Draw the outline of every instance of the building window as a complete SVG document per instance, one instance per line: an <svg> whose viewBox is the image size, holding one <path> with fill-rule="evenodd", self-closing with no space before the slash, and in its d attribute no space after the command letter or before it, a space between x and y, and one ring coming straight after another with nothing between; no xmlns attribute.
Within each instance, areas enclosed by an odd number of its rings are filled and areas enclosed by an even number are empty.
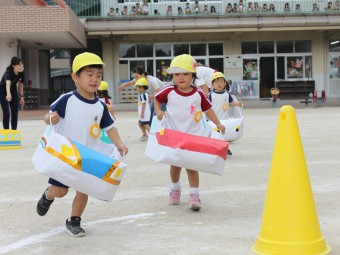
<svg viewBox="0 0 340 255"><path fill-rule="evenodd" d="M169 81L170 77L166 72L171 62L174 57L183 54L190 54L195 58L198 63L209 66L222 72L224 71L224 66L223 43L194 43L192 44L188 43L180 44L158 43L146 43L142 44L120 44L119 48L119 52L121 68L128 69L128 75L121 77L122 80L131 79L133 74L132 71L137 66L143 66L148 73L148 74L158 76L156 77L165 82ZM122 69L123 73L125 73Z"/></svg>
<svg viewBox="0 0 340 255"><path fill-rule="evenodd" d="M311 41L309 40L303 40L301 41L295 41L295 51L296 53L311 52Z"/></svg>
<svg viewBox="0 0 340 255"><path fill-rule="evenodd" d="M242 54L257 54L257 42L242 42L241 44L241 48Z"/></svg>
<svg viewBox="0 0 340 255"><path fill-rule="evenodd" d="M123 44L119 46L119 57L122 58L135 58L136 56L136 46L133 44Z"/></svg>
<svg viewBox="0 0 340 255"><path fill-rule="evenodd" d="M293 53L293 45L294 47L293 41L277 41L277 53Z"/></svg>
<svg viewBox="0 0 340 255"><path fill-rule="evenodd" d="M167 70L170 65L171 61L171 59L167 59L159 60L157 58L156 63L156 76L159 80L164 81L169 81L170 79L170 75L167 74Z"/></svg>
<svg viewBox="0 0 340 255"><path fill-rule="evenodd" d="M211 68L219 71L223 73L224 73L224 59L222 58L210 58L209 61L209 67L211 67Z"/></svg>
<svg viewBox="0 0 340 255"><path fill-rule="evenodd" d="M62 50L55 50L55 59L70 59L70 53L68 51Z"/></svg>
<svg viewBox="0 0 340 255"><path fill-rule="evenodd" d="M137 57L153 57L153 45L151 44L137 44Z"/></svg>
<svg viewBox="0 0 340 255"><path fill-rule="evenodd" d="M276 61L277 65L277 80L284 80L285 78L285 58L283 57L277 57Z"/></svg>
<svg viewBox="0 0 340 255"><path fill-rule="evenodd" d="M207 55L206 50L206 44L191 44L191 55L195 57L196 56L205 56Z"/></svg>
<svg viewBox="0 0 340 255"><path fill-rule="evenodd" d="M171 44L156 44L155 47L155 51L156 57L171 57L172 54L171 49Z"/></svg>
<svg viewBox="0 0 340 255"><path fill-rule="evenodd" d="M174 44L173 46L174 52L174 56L177 56L183 54L189 54L189 44Z"/></svg>
<svg viewBox="0 0 340 255"><path fill-rule="evenodd" d="M257 59L243 59L243 80L258 80L258 66Z"/></svg>
<svg viewBox="0 0 340 255"><path fill-rule="evenodd" d="M274 41L261 41L258 43L259 51L260 55L261 53L263 54L270 53L274 53Z"/></svg>
<svg viewBox="0 0 340 255"><path fill-rule="evenodd" d="M209 56L219 55L223 55L223 44L221 43L210 43L208 44Z"/></svg>
<svg viewBox="0 0 340 255"><path fill-rule="evenodd" d="M329 46L330 52L340 52L340 40L334 40L330 41L330 48Z"/></svg>
<svg viewBox="0 0 340 255"><path fill-rule="evenodd" d="M340 56L330 56L330 79L339 79L340 77Z"/></svg>
<svg viewBox="0 0 340 255"><path fill-rule="evenodd" d="M303 57L299 56L297 57L287 57L287 77L288 79L295 78L303 78L304 76L304 74Z"/></svg>

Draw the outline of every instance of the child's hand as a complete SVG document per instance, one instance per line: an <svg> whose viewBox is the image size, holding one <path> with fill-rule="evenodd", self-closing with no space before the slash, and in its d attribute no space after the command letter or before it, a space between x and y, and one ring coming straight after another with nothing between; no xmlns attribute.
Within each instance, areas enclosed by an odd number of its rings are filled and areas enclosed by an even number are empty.
<svg viewBox="0 0 340 255"><path fill-rule="evenodd" d="M161 121L165 115L166 114L162 111L158 111L157 114L158 121L159 119Z"/></svg>
<svg viewBox="0 0 340 255"><path fill-rule="evenodd" d="M128 152L128 148L123 144L119 144L117 147L117 148L121 155L122 156L124 157Z"/></svg>
<svg viewBox="0 0 340 255"><path fill-rule="evenodd" d="M220 132L223 134L225 134L225 126L220 123L215 126L220 130Z"/></svg>
<svg viewBox="0 0 340 255"><path fill-rule="evenodd" d="M239 107L242 107L243 105L243 101L239 101L237 102Z"/></svg>
<svg viewBox="0 0 340 255"><path fill-rule="evenodd" d="M55 125L59 123L60 119L60 117L56 111L51 113L50 114L50 124L51 124Z"/></svg>

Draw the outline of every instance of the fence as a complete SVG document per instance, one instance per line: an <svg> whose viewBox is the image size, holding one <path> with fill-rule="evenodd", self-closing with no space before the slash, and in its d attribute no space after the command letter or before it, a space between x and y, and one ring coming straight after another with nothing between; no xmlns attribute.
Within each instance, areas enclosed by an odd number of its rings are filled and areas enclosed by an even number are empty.
<svg viewBox="0 0 340 255"><path fill-rule="evenodd" d="M148 14L147 16L168 16L167 11L168 7L172 6L172 11L170 15L174 16L185 15L249 15L264 15L283 14L285 15L323 13L323 14L340 13L339 0L334 1L330 6L328 0L316 0L312 1L308 0L267 0L269 1L263 0L254 1L248 0L229 0L225 1L221 0L207 0L197 1L201 11L194 7L196 1L190 0L167 1L159 0L149 0L147 4ZM75 13L80 17L107 17L111 7L113 10L112 17L120 16L125 5L127 8L127 16L129 16L133 6L140 5L141 7L143 3L139 0L66 0L66 2ZM187 2L191 10L191 14L186 14L185 11ZM269 11L269 6L272 4L275 8L275 12ZM183 14L178 13L178 7L181 7ZM203 12L205 4L207 7L207 12ZM229 3L233 8L227 8ZM211 12L213 6L216 12ZM251 4L253 9L247 7ZM53 0L48 3L53 5ZM156 9L159 14L154 14ZM296 9L297 4L300 8ZM267 6L267 10L263 7ZM239 3L242 2L242 7ZM228 11L232 9L229 13Z"/></svg>

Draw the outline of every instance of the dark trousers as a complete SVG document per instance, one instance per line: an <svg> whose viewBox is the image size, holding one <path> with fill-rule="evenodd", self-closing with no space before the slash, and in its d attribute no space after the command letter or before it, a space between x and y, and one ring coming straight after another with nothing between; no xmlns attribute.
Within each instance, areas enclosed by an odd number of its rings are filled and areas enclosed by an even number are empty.
<svg viewBox="0 0 340 255"><path fill-rule="evenodd" d="M5 129L9 129L9 124L10 118L11 116L11 127L12 131L17 129L18 118L19 102L19 98L17 93L11 93L12 95L12 99L9 103L6 99L6 93L0 92L0 102L3 113L3 128Z"/></svg>

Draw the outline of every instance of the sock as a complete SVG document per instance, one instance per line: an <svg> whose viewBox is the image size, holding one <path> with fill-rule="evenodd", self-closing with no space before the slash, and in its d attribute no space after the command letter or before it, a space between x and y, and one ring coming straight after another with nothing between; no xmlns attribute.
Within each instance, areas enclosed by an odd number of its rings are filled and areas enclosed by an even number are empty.
<svg viewBox="0 0 340 255"><path fill-rule="evenodd" d="M191 187L190 190L190 194L197 194L198 196L199 192L199 188L197 187Z"/></svg>
<svg viewBox="0 0 340 255"><path fill-rule="evenodd" d="M176 190L181 190L181 187L180 182L176 182L178 183L172 183L172 188Z"/></svg>

